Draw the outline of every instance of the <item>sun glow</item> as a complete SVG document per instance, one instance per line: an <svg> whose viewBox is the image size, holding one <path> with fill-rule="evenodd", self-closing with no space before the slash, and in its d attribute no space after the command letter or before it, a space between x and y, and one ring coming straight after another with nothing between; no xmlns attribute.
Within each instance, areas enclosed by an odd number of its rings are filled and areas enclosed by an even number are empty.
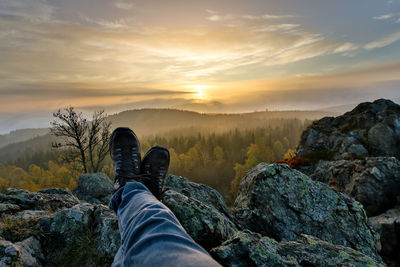
<svg viewBox="0 0 400 267"><path fill-rule="evenodd" d="M211 86L205 85L188 85L187 87L194 90L194 93L197 99L205 99L207 98L204 91L210 87Z"/></svg>

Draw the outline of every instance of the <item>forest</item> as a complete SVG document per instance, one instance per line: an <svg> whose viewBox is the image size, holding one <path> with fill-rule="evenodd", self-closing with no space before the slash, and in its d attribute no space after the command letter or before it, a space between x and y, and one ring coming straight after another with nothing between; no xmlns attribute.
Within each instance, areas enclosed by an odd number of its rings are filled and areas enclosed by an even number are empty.
<svg viewBox="0 0 400 267"><path fill-rule="evenodd" d="M294 150L304 129L310 122L306 120L292 119L281 119L279 123L272 126L249 129L235 129L220 133L201 133L194 128L157 135L152 135L141 138L142 156L154 145L161 145L166 147L170 150L171 158L169 173L186 177L193 181L206 184L218 190L223 196L228 204L232 204L239 182L249 169L261 162L273 162L293 156ZM57 149L47 149L23 154L24 156L6 164L0 162L0 191L10 187L22 188L34 191L44 188L53 187L63 187L72 189L76 186L77 180L82 171L79 161L67 161L64 156L68 151ZM112 178L112 162L108 155L100 169Z"/></svg>

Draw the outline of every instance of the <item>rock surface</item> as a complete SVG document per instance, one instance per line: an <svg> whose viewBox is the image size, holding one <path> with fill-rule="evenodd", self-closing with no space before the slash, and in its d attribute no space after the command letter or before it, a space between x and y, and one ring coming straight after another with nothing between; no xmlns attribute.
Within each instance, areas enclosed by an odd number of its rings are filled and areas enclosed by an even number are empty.
<svg viewBox="0 0 400 267"><path fill-rule="evenodd" d="M334 191L324 184L313 180L301 172L291 169L285 164L272 164L260 163L245 176L240 184L237 198L235 202L236 216L245 228L273 238L278 241L295 241L303 234L314 235L320 239L334 244L352 248L361 252L366 255L379 260L378 252L380 247L379 239L367 222L367 218L361 204L348 196Z"/></svg>
<svg viewBox="0 0 400 267"><path fill-rule="evenodd" d="M4 191L0 196L0 203L8 205L8 204L15 205L8 208L11 212L13 208L14 209L19 209L24 210L28 209L33 210L49 210L53 211L64 207L68 208L80 203L78 199L68 190L64 189L50 189L40 190L39 192L35 193L20 189L9 188Z"/></svg>
<svg viewBox="0 0 400 267"><path fill-rule="evenodd" d="M387 258L392 266L400 266L400 253L399 255L400 247L400 207L390 210L381 215L369 218L374 229L380 234L381 238L382 246L382 250L381 254L386 258Z"/></svg>
<svg viewBox="0 0 400 267"><path fill-rule="evenodd" d="M244 179L242 190L237 202L250 204L237 211L236 215L252 215L248 217L239 216L240 223L225 204L220 194L210 187L191 182L181 177L170 175L166 180L165 184L169 189L163 197L163 202L170 207L190 235L212 253L214 257L226 266L379 266L384 265L376 254L379 244L376 237L366 224L365 214L360 205L348 197L334 192L322 183L315 182L299 172L291 169L285 165L273 165L261 164L250 173L260 172L259 166L272 166L276 176L270 177L263 171L260 179L254 179L261 183L258 189L250 190L249 176ZM55 189L44 190L36 193L14 189L7 189L0 197L0 207L5 211L0 214L0 246L1 266L65 266L67 262L69 266L109 266L120 245L120 235L118 231L118 222L114 212L104 205L81 202L67 190ZM266 224L264 211L269 214L265 207L274 212L276 222L271 224L278 234L272 233L264 228L256 234L245 229ZM260 201L256 203L252 200L255 195ZM293 221L283 221L286 215ZM269 196L271 201L263 202Z"/></svg>
<svg viewBox="0 0 400 267"><path fill-rule="evenodd" d="M385 265L350 248L332 244L321 240L312 236L302 234L297 241L285 242L278 242L270 238L246 230L237 232L234 237L224 243L220 246L211 250L213 257L218 261L225 266L235 266L239 267L256 266L347 266L352 267L381 266Z"/></svg>
<svg viewBox="0 0 400 267"><path fill-rule="evenodd" d="M109 266L120 245L120 237L118 229L117 217L109 208L103 205L96 205L88 203L81 203L70 191L63 189L52 189L42 190L37 193L14 189L8 189L0 195L0 206L8 205L7 211L0 214L0 266L65 266L68 262L69 266Z"/></svg>
<svg viewBox="0 0 400 267"><path fill-rule="evenodd" d="M400 161L393 157L373 157L362 160L358 160L320 161L316 166L314 173L310 176L312 179L326 183L331 187L337 190L353 197L358 201L363 204L368 216L374 216L386 211L386 210L395 206L397 202L397 196L400 196Z"/></svg>
<svg viewBox="0 0 400 267"><path fill-rule="evenodd" d="M83 174L79 176L78 181L77 187L72 190L72 192L78 199L86 201L93 204L101 204L108 205L111 198L111 195L113 191L113 187L112 183L110 179L106 174L102 173L95 173L91 174Z"/></svg>
<svg viewBox="0 0 400 267"><path fill-rule="evenodd" d="M191 182L184 178L173 175L169 175L165 181L165 186L170 189L163 196L163 203L166 204L177 217L188 233L192 236L194 240L207 249L220 245L224 241L233 236L238 229L237 225L232 220L232 214L225 204L221 195L215 190L208 186Z"/></svg>
<svg viewBox="0 0 400 267"><path fill-rule="evenodd" d="M313 123L303 133L296 152L297 156L287 162L293 167L307 174L313 179L326 183L336 190L348 194L363 204L368 216L377 216L393 208L400 197L400 172L399 168L400 152L400 105L396 104L389 100L380 99L373 102L362 103L353 110L335 118L327 117ZM400 260L396 255L384 252L399 249L396 247L388 248L392 242L387 242L388 239L383 238L384 246L382 253L384 260L395 266L400 266Z"/></svg>
<svg viewBox="0 0 400 267"><path fill-rule="evenodd" d="M309 157L313 154L318 154L320 159L322 157L332 160L363 158L367 156L394 156L400 159L400 106L389 100L379 99L372 103L368 102L360 104L353 110L335 118L331 117L327 117L315 122L303 132L300 143L297 150L297 155L303 157Z"/></svg>

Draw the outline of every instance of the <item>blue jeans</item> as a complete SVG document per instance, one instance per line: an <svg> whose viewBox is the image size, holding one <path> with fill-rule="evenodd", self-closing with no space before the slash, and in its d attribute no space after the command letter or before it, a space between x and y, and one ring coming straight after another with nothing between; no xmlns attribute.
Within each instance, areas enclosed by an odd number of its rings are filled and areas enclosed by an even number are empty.
<svg viewBox="0 0 400 267"><path fill-rule="evenodd" d="M152 194L143 184L136 182L128 182L113 195L110 206L117 214L119 223L119 229L121 236L121 246L116 255L112 266L209 266L220 266L211 256L188 235L172 212L168 208L155 198Z"/></svg>

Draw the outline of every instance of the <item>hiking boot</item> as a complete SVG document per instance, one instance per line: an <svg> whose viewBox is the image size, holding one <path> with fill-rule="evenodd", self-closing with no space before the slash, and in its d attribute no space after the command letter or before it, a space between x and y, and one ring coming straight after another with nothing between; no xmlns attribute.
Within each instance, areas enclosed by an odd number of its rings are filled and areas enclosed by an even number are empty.
<svg viewBox="0 0 400 267"><path fill-rule="evenodd" d="M163 192L163 185L168 169L170 161L170 155L168 149L164 147L160 146L155 146L150 149L146 154L143 159L141 165L142 176L141 181L151 192L156 198L160 199Z"/></svg>
<svg viewBox="0 0 400 267"><path fill-rule="evenodd" d="M134 132L130 129L125 127L120 127L114 130L110 138L110 153L114 166L114 189L115 191L126 184L127 181L135 181L140 173L141 156L140 151L140 145L137 137Z"/></svg>

